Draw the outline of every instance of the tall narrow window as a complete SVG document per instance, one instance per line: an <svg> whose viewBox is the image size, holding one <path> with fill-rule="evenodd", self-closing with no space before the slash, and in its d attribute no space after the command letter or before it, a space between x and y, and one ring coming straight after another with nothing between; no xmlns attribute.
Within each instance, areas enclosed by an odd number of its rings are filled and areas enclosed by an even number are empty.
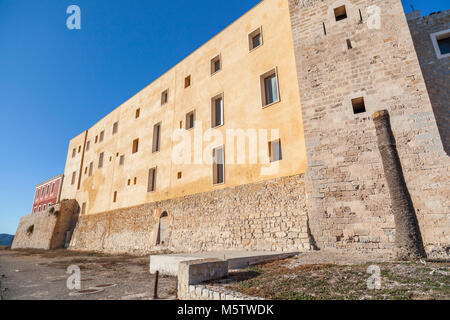
<svg viewBox="0 0 450 320"><path fill-rule="evenodd" d="M167 89L161 93L161 105L163 105L167 103L168 101L169 90Z"/></svg>
<svg viewBox="0 0 450 320"><path fill-rule="evenodd" d="M91 140L87 141L86 146L86 150L87 152L90 148L90 141Z"/></svg>
<svg viewBox="0 0 450 320"><path fill-rule="evenodd" d="M221 94L217 96L212 98L211 103L211 128L214 128L220 126L224 124L224 117L223 98L223 94Z"/></svg>
<svg viewBox="0 0 450 320"><path fill-rule="evenodd" d="M274 162L282 160L282 156L281 143L280 139L279 139L269 142L269 152L270 162Z"/></svg>
<svg viewBox="0 0 450 320"><path fill-rule="evenodd" d="M98 134L95 138L95 143L99 142L98 141Z"/></svg>
<svg viewBox="0 0 450 320"><path fill-rule="evenodd" d="M74 171L72 175L71 184L72 185L76 184L75 183L76 177L76 171Z"/></svg>
<svg viewBox="0 0 450 320"><path fill-rule="evenodd" d="M221 70L221 56L219 55L217 56L211 60L211 75L215 74L216 73Z"/></svg>
<svg viewBox="0 0 450 320"><path fill-rule="evenodd" d="M50 194L49 193L49 187L51 186L47 185L46 190L46 195Z"/></svg>
<svg viewBox="0 0 450 320"><path fill-rule="evenodd" d="M190 75L186 77L185 80L185 88L187 88L191 86L191 77Z"/></svg>
<svg viewBox="0 0 450 320"><path fill-rule="evenodd" d="M102 153L104 152L100 153L99 157L98 168L102 168L103 167L104 153Z"/></svg>
<svg viewBox="0 0 450 320"><path fill-rule="evenodd" d="M119 164L120 166L124 165L124 162L125 156L123 155L120 156Z"/></svg>
<svg viewBox="0 0 450 320"><path fill-rule="evenodd" d="M119 124L120 123L116 122L113 124L113 129L112 133L113 135L117 133L118 132L118 128Z"/></svg>
<svg viewBox="0 0 450 320"><path fill-rule="evenodd" d="M133 154L138 152L139 143L139 139L135 139L133 142L132 151Z"/></svg>
<svg viewBox="0 0 450 320"><path fill-rule="evenodd" d="M53 183L52 186L51 192L53 195L54 191L55 183Z"/></svg>
<svg viewBox="0 0 450 320"><path fill-rule="evenodd" d="M248 37L249 43L249 51L251 51L259 47L263 44L262 29L262 27L261 27L250 33Z"/></svg>
<svg viewBox="0 0 450 320"><path fill-rule="evenodd" d="M117 191L114 191L113 200L114 204L117 200Z"/></svg>
<svg viewBox="0 0 450 320"><path fill-rule="evenodd" d="M78 149L78 153L82 152L81 151L81 146L79 146Z"/></svg>
<svg viewBox="0 0 450 320"><path fill-rule="evenodd" d="M149 169L148 182L148 192L154 192L156 189L156 173L157 168L156 167L154 168Z"/></svg>
<svg viewBox="0 0 450 320"><path fill-rule="evenodd" d="M136 108L135 117L136 119L140 117L140 108L138 108L137 110Z"/></svg>
<svg viewBox="0 0 450 320"><path fill-rule="evenodd" d="M76 148L74 148L72 152L72 157L73 159L76 155Z"/></svg>
<svg viewBox="0 0 450 320"><path fill-rule="evenodd" d="M155 153L160 151L160 138L161 126L161 122L159 123L154 125L153 132L153 139L152 152Z"/></svg>
<svg viewBox="0 0 450 320"><path fill-rule="evenodd" d="M346 19L347 17L346 9L345 5L343 5L339 7L334 9L334 12L336 21L338 21Z"/></svg>
<svg viewBox="0 0 450 320"><path fill-rule="evenodd" d="M89 167L88 176L92 176L93 172L93 162L90 162Z"/></svg>
<svg viewBox="0 0 450 320"><path fill-rule="evenodd" d="M83 201L82 206L81 214L85 214L86 212L86 202L84 202Z"/></svg>
<svg viewBox="0 0 450 320"><path fill-rule="evenodd" d="M195 111L192 111L186 114L186 130L188 130L194 128L195 118Z"/></svg>
<svg viewBox="0 0 450 320"><path fill-rule="evenodd" d="M277 69L275 68L261 76L261 89L262 95L263 107L266 107L270 105L280 101L278 84L278 80Z"/></svg>
<svg viewBox="0 0 450 320"><path fill-rule="evenodd" d="M99 142L102 142L104 139L104 131L101 131L99 139Z"/></svg>
<svg viewBox="0 0 450 320"><path fill-rule="evenodd" d="M40 190L41 189L38 189L36 194L36 198L39 198Z"/></svg>
<svg viewBox="0 0 450 320"><path fill-rule="evenodd" d="M212 153L213 159L213 184L220 184L224 183L224 162L225 164L224 157L224 147L222 146L217 148L213 149L213 155Z"/></svg>

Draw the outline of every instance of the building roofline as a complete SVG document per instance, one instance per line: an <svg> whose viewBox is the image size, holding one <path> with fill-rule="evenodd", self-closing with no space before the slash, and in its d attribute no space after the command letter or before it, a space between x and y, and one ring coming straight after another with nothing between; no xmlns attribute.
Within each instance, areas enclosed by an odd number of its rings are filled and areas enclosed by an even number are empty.
<svg viewBox="0 0 450 320"><path fill-rule="evenodd" d="M60 174L56 176L41 183L36 185L36 188L40 186L48 183L52 181L53 180L57 180L55 179L61 178L65 175L64 174Z"/></svg>

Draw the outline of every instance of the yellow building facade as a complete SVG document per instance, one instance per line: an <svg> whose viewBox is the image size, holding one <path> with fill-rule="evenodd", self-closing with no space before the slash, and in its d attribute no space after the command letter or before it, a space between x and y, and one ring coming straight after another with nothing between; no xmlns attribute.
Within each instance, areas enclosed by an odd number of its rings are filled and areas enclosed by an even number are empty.
<svg viewBox="0 0 450 320"><path fill-rule="evenodd" d="M66 177L62 192L61 199L77 199L83 216L169 199L304 173L307 167L300 101L288 2L281 0L265 0L148 86L113 111L90 128L70 141L65 170ZM214 162L214 148L222 146L224 151L224 167L218 167Z"/></svg>

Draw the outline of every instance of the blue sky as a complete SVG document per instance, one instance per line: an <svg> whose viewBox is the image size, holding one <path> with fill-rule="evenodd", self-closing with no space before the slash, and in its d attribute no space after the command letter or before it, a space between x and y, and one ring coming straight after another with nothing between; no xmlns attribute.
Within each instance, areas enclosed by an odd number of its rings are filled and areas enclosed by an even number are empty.
<svg viewBox="0 0 450 320"><path fill-rule="evenodd" d="M143 88L254 6L260 0L197 0L191 1L107 0L0 0L0 191L0 233L14 234L20 217L30 213L35 185L58 174L63 173L69 140L86 129ZM445 0L403 0L405 10L409 13L411 3L424 14L449 8ZM67 30L66 25L66 9L71 3L81 7L82 30Z"/></svg>

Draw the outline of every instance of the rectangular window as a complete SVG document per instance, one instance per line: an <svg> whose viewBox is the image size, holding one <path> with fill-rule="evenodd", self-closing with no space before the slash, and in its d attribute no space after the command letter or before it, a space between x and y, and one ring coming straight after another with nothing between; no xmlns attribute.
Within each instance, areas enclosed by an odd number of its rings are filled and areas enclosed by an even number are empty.
<svg viewBox="0 0 450 320"><path fill-rule="evenodd" d="M224 124L224 117L223 98L223 94L220 94L220 95L213 97L211 101L211 128L214 128L220 126Z"/></svg>
<svg viewBox="0 0 450 320"><path fill-rule="evenodd" d="M336 21L338 21L346 19L347 17L346 9L345 5L343 5L339 7L334 9L334 12Z"/></svg>
<svg viewBox="0 0 450 320"><path fill-rule="evenodd" d="M274 162L282 160L282 157L281 142L279 138L278 140L276 140L269 142L269 152L270 162Z"/></svg>
<svg viewBox="0 0 450 320"><path fill-rule="evenodd" d="M79 146L78 149L78 153L82 152L81 151L81 146Z"/></svg>
<svg viewBox="0 0 450 320"><path fill-rule="evenodd" d="M73 159L76 155L76 148L74 148L72 152L72 157Z"/></svg>
<svg viewBox="0 0 450 320"><path fill-rule="evenodd" d="M46 209L46 205L44 203L43 207L43 211L47 210Z"/></svg>
<svg viewBox="0 0 450 320"><path fill-rule="evenodd" d="M118 128L119 124L120 123L116 122L113 124L113 129L112 133L113 135L117 133L118 132Z"/></svg>
<svg viewBox="0 0 450 320"><path fill-rule="evenodd" d="M98 134L95 138L95 143L99 142L98 141Z"/></svg>
<svg viewBox="0 0 450 320"><path fill-rule="evenodd" d="M93 162L90 162L89 167L88 176L92 176L93 172Z"/></svg>
<svg viewBox="0 0 450 320"><path fill-rule="evenodd" d="M101 131L99 139L99 142L102 142L104 139L104 131Z"/></svg>
<svg viewBox="0 0 450 320"><path fill-rule="evenodd" d="M149 169L148 182L148 192L154 192L156 189L156 177L157 169L156 167L154 168Z"/></svg>
<svg viewBox="0 0 450 320"><path fill-rule="evenodd" d="M224 162L225 164L224 157L224 147L222 146L217 148L213 149L213 155L212 153L213 159L213 184L220 184L224 183Z"/></svg>
<svg viewBox="0 0 450 320"><path fill-rule="evenodd" d="M41 207L40 205L38 211L40 212L41 211Z"/></svg>
<svg viewBox="0 0 450 320"><path fill-rule="evenodd" d="M85 214L86 212L86 202L84 202L83 201L82 206L81 214Z"/></svg>
<svg viewBox="0 0 450 320"><path fill-rule="evenodd" d="M262 95L263 107L266 107L272 104L276 103L280 101L278 83L278 78L277 69L275 68L270 71L264 74L260 77L261 81L261 89Z"/></svg>
<svg viewBox="0 0 450 320"><path fill-rule="evenodd" d="M188 130L194 128L195 118L195 110L186 114L186 130Z"/></svg>
<svg viewBox="0 0 450 320"><path fill-rule="evenodd" d="M76 177L76 171L74 171L72 175L71 184L72 185L76 184L75 183Z"/></svg>
<svg viewBox="0 0 450 320"><path fill-rule="evenodd" d="M177 175L177 179L181 179L182 177L182 172L178 172Z"/></svg>
<svg viewBox="0 0 450 320"><path fill-rule="evenodd" d="M259 47L263 44L262 29L262 27L261 27L250 33L248 37L249 43L249 51L251 51Z"/></svg>
<svg viewBox="0 0 450 320"><path fill-rule="evenodd" d="M36 198L39 198L40 190L41 189L38 189L36 194Z"/></svg>
<svg viewBox="0 0 450 320"><path fill-rule="evenodd" d="M365 104L364 99L363 97L359 97L351 100L352 105L354 114L357 114L366 112Z"/></svg>
<svg viewBox="0 0 450 320"><path fill-rule="evenodd" d="M50 194L49 193L49 187L51 186L47 185L46 191L46 195Z"/></svg>
<svg viewBox="0 0 450 320"><path fill-rule="evenodd" d="M430 35L432 40L433 46L438 60L439 59L450 57L450 29L446 29L432 34Z"/></svg>
<svg viewBox="0 0 450 320"><path fill-rule="evenodd" d="M136 108L135 117L136 119L140 117L140 108L138 108L137 110Z"/></svg>
<svg viewBox="0 0 450 320"><path fill-rule="evenodd" d="M34 207L34 213L36 213L37 209L37 207Z"/></svg>
<svg viewBox="0 0 450 320"><path fill-rule="evenodd" d="M161 122L159 123L154 125L153 132L153 139L152 152L155 153L160 151L160 138L161 126Z"/></svg>
<svg viewBox="0 0 450 320"><path fill-rule="evenodd" d="M221 70L221 56L219 55L217 56L211 60L211 75L215 74L216 73Z"/></svg>
<svg viewBox="0 0 450 320"><path fill-rule="evenodd" d="M450 35L445 38L439 39L438 40L438 44L440 51L441 55L449 54L450 52Z"/></svg>
<svg viewBox="0 0 450 320"><path fill-rule="evenodd" d="M113 200L114 204L117 200L117 191L114 191Z"/></svg>
<svg viewBox="0 0 450 320"><path fill-rule="evenodd" d="M137 178L135 176L134 181L134 185L138 184L137 183Z"/></svg>
<svg viewBox="0 0 450 320"><path fill-rule="evenodd" d="M90 141L87 141L86 146L86 151L88 151L90 147Z"/></svg>
<svg viewBox="0 0 450 320"><path fill-rule="evenodd" d="M100 153L99 157L98 168L102 168L103 167L104 153L102 153L104 152Z"/></svg>
<svg viewBox="0 0 450 320"><path fill-rule="evenodd" d="M136 153L138 152L139 144L139 139L135 139L133 142L132 150L132 154Z"/></svg>
<svg viewBox="0 0 450 320"><path fill-rule="evenodd" d="M53 195L54 191L55 183L53 183L52 186L51 192Z"/></svg>
<svg viewBox="0 0 450 320"><path fill-rule="evenodd" d="M161 93L161 105L163 105L167 103L168 103L168 98L169 90L167 89Z"/></svg>
<svg viewBox="0 0 450 320"><path fill-rule="evenodd" d="M131 182L131 179L128 179L127 185L130 186Z"/></svg>
<svg viewBox="0 0 450 320"><path fill-rule="evenodd" d="M190 75L186 77L185 80L185 88L186 88L190 87L191 83L191 77Z"/></svg>
<svg viewBox="0 0 450 320"><path fill-rule="evenodd" d="M119 164L120 166L124 165L124 162L125 156L123 155L120 156Z"/></svg>

